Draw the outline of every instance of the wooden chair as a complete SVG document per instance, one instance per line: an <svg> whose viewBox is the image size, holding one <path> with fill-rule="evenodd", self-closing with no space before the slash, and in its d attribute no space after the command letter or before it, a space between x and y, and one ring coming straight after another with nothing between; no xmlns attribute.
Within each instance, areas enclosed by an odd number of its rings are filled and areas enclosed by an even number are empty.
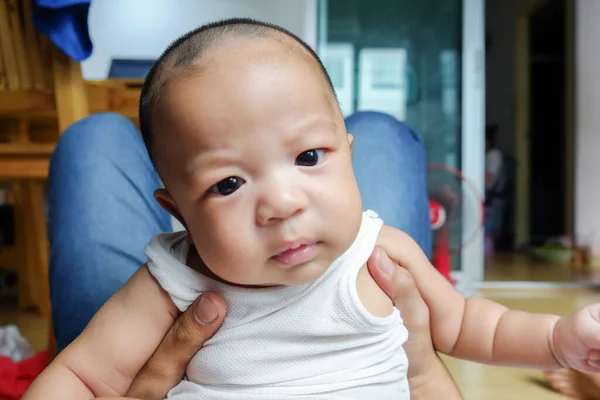
<svg viewBox="0 0 600 400"><path fill-rule="evenodd" d="M113 111L129 118L138 126L138 105L142 79L134 79L98 81L84 81L79 63L70 59L34 28L31 17L32 0L0 0L0 181L8 180L13 183L14 194L16 243L15 248L0 248L0 268L17 265L19 306L23 308L36 307L41 315L50 319L51 314L49 297L48 274L49 255L45 216L44 187L48 174L49 158L61 133L71 124L93 112ZM48 344L48 359L52 360L56 352L56 344L50 324Z"/></svg>
<svg viewBox="0 0 600 400"><path fill-rule="evenodd" d="M89 110L86 91L79 63L70 59L35 29L32 23L32 0L0 0L0 180L13 182L16 243L13 253L4 248L4 254L9 253L17 264L19 307L36 307L42 316L49 318L51 314L49 297L48 276L49 253L45 217L45 184L48 174L49 157L61 132L74 122L88 115ZM50 352L55 345L50 328Z"/></svg>

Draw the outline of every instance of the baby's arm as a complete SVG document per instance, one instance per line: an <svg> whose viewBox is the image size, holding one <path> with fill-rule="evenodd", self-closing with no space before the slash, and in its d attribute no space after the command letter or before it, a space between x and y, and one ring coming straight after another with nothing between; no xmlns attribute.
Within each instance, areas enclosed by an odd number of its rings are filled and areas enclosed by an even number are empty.
<svg viewBox="0 0 600 400"><path fill-rule="evenodd" d="M381 232L377 245L382 248L391 259L408 270L411 274L423 298L430 309L431 327L434 346L438 351L456 357L484 363L525 366L536 368L551 368L560 366L555 355L555 346L553 340L553 330L560 317L551 315L534 314L510 310L499 304L486 299L474 297L466 299L441 275L433 268L417 244L405 234L397 229L386 226Z"/></svg>
<svg viewBox="0 0 600 400"><path fill-rule="evenodd" d="M123 288L110 298L94 317L79 337L61 353L55 359L33 383L23 398L24 400L55 398L66 399L86 399L98 397L118 397L124 395L138 372L160 344L163 337L174 322L178 312L171 300L150 274L147 267L139 269Z"/></svg>

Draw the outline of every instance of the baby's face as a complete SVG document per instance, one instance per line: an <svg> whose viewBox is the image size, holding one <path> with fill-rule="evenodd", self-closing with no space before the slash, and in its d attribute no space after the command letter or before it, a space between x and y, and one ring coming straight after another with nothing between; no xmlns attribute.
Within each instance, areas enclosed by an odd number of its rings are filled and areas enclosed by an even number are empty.
<svg viewBox="0 0 600 400"><path fill-rule="evenodd" d="M233 283L247 285L295 285L309 283L321 275L331 263L352 245L360 226L362 206L351 162L350 139L341 116L315 62L297 50L287 51L274 40L234 40L207 54L203 69L189 72L168 83L162 95L155 130L158 165L173 203L168 209L184 222L199 254L208 268L220 278Z"/></svg>

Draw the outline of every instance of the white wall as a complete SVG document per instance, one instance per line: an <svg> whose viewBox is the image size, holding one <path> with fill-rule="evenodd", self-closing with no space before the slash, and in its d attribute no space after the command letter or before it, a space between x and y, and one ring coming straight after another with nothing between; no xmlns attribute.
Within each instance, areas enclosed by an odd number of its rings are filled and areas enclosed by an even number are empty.
<svg viewBox="0 0 600 400"><path fill-rule="evenodd" d="M575 228L577 235L592 242L596 253L600 253L600 0L576 0L575 20L576 52L575 57L576 79L575 94L575 116L576 120L575 141Z"/></svg>
<svg viewBox="0 0 600 400"><path fill-rule="evenodd" d="M106 79L112 58L147 59L156 59L168 45L179 36L205 23L220 19L234 17L249 17L280 25L294 33L315 47L317 38L317 0L100 0L91 3L89 22L90 32L94 47L92 56L83 62L82 67L85 79Z"/></svg>

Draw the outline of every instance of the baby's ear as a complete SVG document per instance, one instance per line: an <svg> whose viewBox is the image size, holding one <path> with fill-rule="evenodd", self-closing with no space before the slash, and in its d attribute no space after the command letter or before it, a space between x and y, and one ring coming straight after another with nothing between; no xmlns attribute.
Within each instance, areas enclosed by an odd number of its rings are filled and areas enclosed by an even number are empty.
<svg viewBox="0 0 600 400"><path fill-rule="evenodd" d="M154 192L154 196L159 205L178 220L184 227L188 231L188 235L186 240L191 244L193 244L191 238L188 228L177 206L169 193L166 189L158 189Z"/></svg>
<svg viewBox="0 0 600 400"><path fill-rule="evenodd" d="M352 134L349 133L347 134L350 147L351 151L353 148L354 138Z"/></svg>

